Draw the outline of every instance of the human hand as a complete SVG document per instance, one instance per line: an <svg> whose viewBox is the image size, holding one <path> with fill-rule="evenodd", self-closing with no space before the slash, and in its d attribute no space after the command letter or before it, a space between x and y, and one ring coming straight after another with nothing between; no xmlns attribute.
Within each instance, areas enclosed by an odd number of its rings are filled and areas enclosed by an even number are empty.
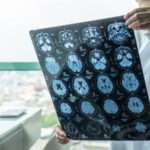
<svg viewBox="0 0 150 150"><path fill-rule="evenodd" d="M69 143L70 139L67 137L66 133L65 133L60 125L57 125L54 129L56 137L59 143L64 144L65 144Z"/></svg>
<svg viewBox="0 0 150 150"><path fill-rule="evenodd" d="M128 13L124 16L124 19L126 19L126 22L125 22L128 26L128 27L133 29L136 30L150 30L150 7L143 7L135 9Z"/></svg>

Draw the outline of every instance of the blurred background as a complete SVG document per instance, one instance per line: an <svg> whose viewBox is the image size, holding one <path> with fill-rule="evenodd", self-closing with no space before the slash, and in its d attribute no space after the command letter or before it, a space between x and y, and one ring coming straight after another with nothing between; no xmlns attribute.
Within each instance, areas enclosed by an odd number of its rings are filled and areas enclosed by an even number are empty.
<svg viewBox="0 0 150 150"><path fill-rule="evenodd" d="M29 30L50 27L81 22L117 16L123 15L137 7L135 0L43 0L7 0L1 1L0 10L0 76L0 107L5 106L9 107L14 106L22 107L23 106L29 107L33 107L37 106L42 108L41 131L41 135L39 140L33 145L32 150L39 150L47 141L49 137L52 132L55 125L58 124L58 120L46 84L37 59L31 40L29 36ZM74 150L80 147L81 150L87 149L88 150L107 150L109 147L109 142L99 142L91 141L89 142L85 141L72 144L71 149Z"/></svg>

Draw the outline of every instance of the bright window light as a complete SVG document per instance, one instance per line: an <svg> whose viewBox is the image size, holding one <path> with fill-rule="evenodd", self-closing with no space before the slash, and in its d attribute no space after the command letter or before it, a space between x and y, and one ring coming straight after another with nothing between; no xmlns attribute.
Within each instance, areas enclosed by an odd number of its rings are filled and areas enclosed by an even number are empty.
<svg viewBox="0 0 150 150"><path fill-rule="evenodd" d="M37 58L30 39L29 34L29 30L47 27L74 23L87 21L116 16L123 15L137 6L135 0L43 0L17 0L9 1L11 0L6 0L1 2L0 9L0 21L1 19L0 28L0 52L1 50L0 58L0 62L37 62Z"/></svg>

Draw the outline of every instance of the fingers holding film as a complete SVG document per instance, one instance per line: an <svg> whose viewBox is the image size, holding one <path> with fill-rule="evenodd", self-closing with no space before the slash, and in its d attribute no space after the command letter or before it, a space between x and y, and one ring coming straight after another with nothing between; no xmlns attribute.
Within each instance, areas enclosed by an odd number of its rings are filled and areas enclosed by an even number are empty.
<svg viewBox="0 0 150 150"><path fill-rule="evenodd" d="M132 23L136 21L142 22L144 18L145 19L150 17L150 12L143 12L145 13L141 12L143 13L137 13L133 15L129 18L127 19L125 23L128 25L130 25Z"/></svg>
<svg viewBox="0 0 150 150"><path fill-rule="evenodd" d="M125 18L126 20L130 17L137 13L141 12L145 12L150 8L146 7L141 7L143 8L137 8L131 11L124 16L124 20Z"/></svg>
<svg viewBox="0 0 150 150"><path fill-rule="evenodd" d="M62 144L66 144L70 141L68 137L62 137L58 135L56 135L57 141Z"/></svg>
<svg viewBox="0 0 150 150"><path fill-rule="evenodd" d="M128 27L133 29L136 30L145 29L149 29L150 27L149 25L150 21L150 7L141 7L143 8L138 8L133 10L124 16L124 17L126 20L126 22L125 22L128 26Z"/></svg>
<svg viewBox="0 0 150 150"><path fill-rule="evenodd" d="M135 21L128 25L129 28L131 28L142 25L149 23L150 23L150 16L148 17L142 18Z"/></svg>
<svg viewBox="0 0 150 150"><path fill-rule="evenodd" d="M66 144L71 140L67 137L66 133L65 133L60 125L59 125L57 126L56 126L54 130L55 130L55 133L57 141L62 144Z"/></svg>
<svg viewBox="0 0 150 150"><path fill-rule="evenodd" d="M149 30L150 28L150 23L145 23L147 24L143 24L138 26L133 27L132 29L137 30Z"/></svg>
<svg viewBox="0 0 150 150"><path fill-rule="evenodd" d="M61 126L57 126L55 129L56 134L60 135L58 136L66 137L67 136L65 132L62 130Z"/></svg>

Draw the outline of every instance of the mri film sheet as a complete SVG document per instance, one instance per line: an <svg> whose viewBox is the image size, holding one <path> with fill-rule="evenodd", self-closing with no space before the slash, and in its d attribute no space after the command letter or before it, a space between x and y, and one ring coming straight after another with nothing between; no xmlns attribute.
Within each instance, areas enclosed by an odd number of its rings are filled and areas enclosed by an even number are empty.
<svg viewBox="0 0 150 150"><path fill-rule="evenodd" d="M45 78L46 83L57 113L61 125L63 129L67 134L69 138L76 140L150 140L150 113L149 102L139 55L133 30L129 29L128 28L122 16L111 18L68 25L35 30L30 31L30 35L43 73Z"/></svg>

